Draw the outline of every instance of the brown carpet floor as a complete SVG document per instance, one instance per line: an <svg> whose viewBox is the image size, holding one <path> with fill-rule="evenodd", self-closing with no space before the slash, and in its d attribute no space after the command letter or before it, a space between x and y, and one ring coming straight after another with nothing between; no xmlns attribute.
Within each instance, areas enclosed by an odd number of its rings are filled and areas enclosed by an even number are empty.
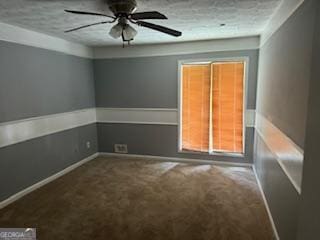
<svg viewBox="0 0 320 240"><path fill-rule="evenodd" d="M66 175L24 197L0 211L0 227L37 227L37 239L44 240L72 239L83 240L107 240L169 240L173 239L190 240L269 240L274 239L270 222L252 170L248 168L238 167L228 167L142 160L134 160L111 158L99 158L80 167Z"/></svg>

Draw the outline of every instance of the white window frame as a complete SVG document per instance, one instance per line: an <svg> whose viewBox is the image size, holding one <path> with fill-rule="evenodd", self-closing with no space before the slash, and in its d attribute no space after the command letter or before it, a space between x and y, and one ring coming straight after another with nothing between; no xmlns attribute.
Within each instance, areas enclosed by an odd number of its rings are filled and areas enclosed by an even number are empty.
<svg viewBox="0 0 320 240"><path fill-rule="evenodd" d="M241 157L245 156L246 152L246 124L248 121L247 116L248 118L247 109L248 89L249 61L250 61L248 56L243 56L239 57L217 58L193 59L179 60L178 63L178 122L178 153L184 153L206 155L234 156ZM245 67L244 68L244 76L243 87L244 91L243 100L243 152L241 153L224 152L216 151L203 152L193 151L187 151L182 149L182 83L182 66L186 64L205 64L225 62L244 62Z"/></svg>

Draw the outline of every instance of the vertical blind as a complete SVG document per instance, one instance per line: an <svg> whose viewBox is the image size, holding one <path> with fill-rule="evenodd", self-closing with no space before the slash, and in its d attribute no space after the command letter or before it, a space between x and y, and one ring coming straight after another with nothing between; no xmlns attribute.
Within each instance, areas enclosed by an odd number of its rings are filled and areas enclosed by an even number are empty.
<svg viewBox="0 0 320 240"><path fill-rule="evenodd" d="M243 94L244 66L244 62L222 62L216 63L193 65L182 65L182 150L206 152L215 151L241 153L243 152Z"/></svg>

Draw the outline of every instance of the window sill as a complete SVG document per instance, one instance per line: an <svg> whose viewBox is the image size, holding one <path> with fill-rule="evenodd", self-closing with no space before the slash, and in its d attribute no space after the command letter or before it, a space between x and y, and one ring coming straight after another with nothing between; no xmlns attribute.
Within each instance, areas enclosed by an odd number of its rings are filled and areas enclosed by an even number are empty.
<svg viewBox="0 0 320 240"><path fill-rule="evenodd" d="M243 157L246 155L243 153L236 153L220 152L213 151L211 152L204 152L192 151L182 150L178 150L178 153L185 154L191 154L207 156L217 156L234 157Z"/></svg>

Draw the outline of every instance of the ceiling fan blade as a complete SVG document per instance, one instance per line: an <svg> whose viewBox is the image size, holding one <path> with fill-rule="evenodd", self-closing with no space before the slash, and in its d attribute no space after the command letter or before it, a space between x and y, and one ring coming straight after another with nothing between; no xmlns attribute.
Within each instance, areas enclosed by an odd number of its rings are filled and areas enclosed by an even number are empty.
<svg viewBox="0 0 320 240"><path fill-rule="evenodd" d="M85 25L75 28L67 30L64 32L66 33L78 30L84 28L85 28L96 25L104 24L109 23L113 23L109 21L102 21L104 22L99 22L91 24Z"/></svg>
<svg viewBox="0 0 320 240"><path fill-rule="evenodd" d="M133 13L129 15L131 19L135 20L144 19L169 19L166 16L156 11L151 11L147 12L141 12Z"/></svg>
<svg viewBox="0 0 320 240"><path fill-rule="evenodd" d="M136 24L138 24L140 26L146 27L151 29L165 33L173 36L178 37L182 35L182 33L178 31L162 26L147 22L141 21L137 21Z"/></svg>
<svg viewBox="0 0 320 240"><path fill-rule="evenodd" d="M91 12L80 11L70 10L65 10L65 12L76 14L88 15L101 16L108 17L114 19L115 19L115 17L104 14Z"/></svg>

